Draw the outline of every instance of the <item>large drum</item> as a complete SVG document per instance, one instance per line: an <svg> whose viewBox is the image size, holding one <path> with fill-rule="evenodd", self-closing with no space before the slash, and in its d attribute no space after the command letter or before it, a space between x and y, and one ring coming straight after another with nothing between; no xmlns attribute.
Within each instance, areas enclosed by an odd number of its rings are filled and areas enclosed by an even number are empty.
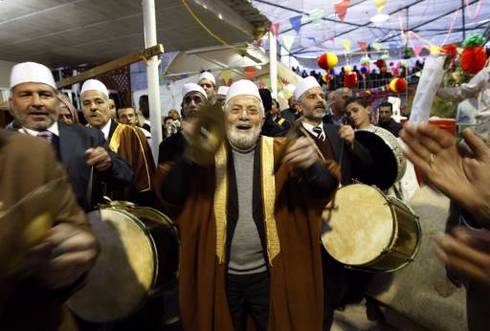
<svg viewBox="0 0 490 331"><path fill-rule="evenodd" d="M395 198L386 196L379 190L373 187L361 184L354 184L340 188L337 192L334 200L335 206L331 206L332 202L327 206L323 214L324 226L321 239L325 248L332 257L342 263L352 268L376 272L380 271L385 272L395 271L402 268L412 261L418 250L421 234L417 216L402 202Z"/></svg>
<svg viewBox="0 0 490 331"><path fill-rule="evenodd" d="M73 295L68 302L69 308L82 319L91 322L98 323L114 321L127 317L142 307L147 299L156 294L176 278L178 269L179 245L176 228L168 217L154 209L145 207L138 207L128 204L120 204L116 207L111 207L88 213L88 219L97 239L100 248L100 252L95 264L88 275L86 285Z"/></svg>
<svg viewBox="0 0 490 331"><path fill-rule="evenodd" d="M364 147L368 149L374 161L374 167L371 171L364 173L360 179L363 184L374 185L383 190L390 188L393 184L401 179L405 173L406 169L406 160L404 156L400 145L396 137L388 131L382 128L374 126L369 126L368 128L356 130L355 135L355 139L361 143Z"/></svg>

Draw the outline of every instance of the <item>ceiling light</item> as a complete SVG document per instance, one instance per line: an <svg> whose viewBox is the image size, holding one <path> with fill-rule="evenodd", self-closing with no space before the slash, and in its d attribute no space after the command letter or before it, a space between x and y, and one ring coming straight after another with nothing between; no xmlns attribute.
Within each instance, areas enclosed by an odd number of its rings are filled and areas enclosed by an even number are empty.
<svg viewBox="0 0 490 331"><path fill-rule="evenodd" d="M383 23L389 20L390 16L386 14L382 13L380 13L370 18L370 20L371 22L376 24Z"/></svg>

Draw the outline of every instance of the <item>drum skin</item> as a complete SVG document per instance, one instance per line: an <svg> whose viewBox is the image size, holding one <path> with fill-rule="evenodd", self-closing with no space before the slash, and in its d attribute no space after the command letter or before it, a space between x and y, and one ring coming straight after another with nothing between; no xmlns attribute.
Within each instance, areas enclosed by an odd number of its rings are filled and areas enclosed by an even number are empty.
<svg viewBox="0 0 490 331"><path fill-rule="evenodd" d="M403 154L400 144L395 136L388 131L382 128L374 126L369 126L368 128L356 130L355 135L355 139L361 143L364 147L368 149L374 160L374 166L372 171L363 174L359 179L362 183L370 185L375 185L382 190L386 190L402 178L406 170L406 160Z"/></svg>
<svg viewBox="0 0 490 331"><path fill-rule="evenodd" d="M335 207L330 213L328 205L322 217L327 223L321 238L325 248L332 257L347 266L368 271L395 271L405 266L413 259L417 252L421 234L417 218L402 202L394 198L387 197L376 188L362 184L354 184L340 188L337 192L335 198Z"/></svg>
<svg viewBox="0 0 490 331"><path fill-rule="evenodd" d="M88 214L88 220L96 237L100 250L96 263L87 275L86 284L69 299L68 306L77 316L86 321L97 323L109 322L119 320L129 316L140 308L149 297L176 277L178 266L178 240L176 232L168 218L159 212L150 208L140 207L130 208L107 208L92 212Z"/></svg>

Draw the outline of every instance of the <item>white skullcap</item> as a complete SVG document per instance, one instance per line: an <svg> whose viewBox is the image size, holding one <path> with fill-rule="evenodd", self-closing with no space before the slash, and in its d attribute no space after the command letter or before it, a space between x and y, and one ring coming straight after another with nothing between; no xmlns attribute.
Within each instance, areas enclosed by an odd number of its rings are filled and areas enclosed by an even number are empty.
<svg viewBox="0 0 490 331"><path fill-rule="evenodd" d="M257 97L261 102L263 102L262 101L258 88L255 83L249 80L248 80L243 79L236 82L235 82L230 86L226 96L225 103L228 103L229 100L234 97L240 95L248 95Z"/></svg>
<svg viewBox="0 0 490 331"><path fill-rule="evenodd" d="M182 92L183 97L185 97L188 93L193 92L197 92L201 93L207 100L207 95L205 91L202 87L197 84L193 83L187 83L185 84L184 84Z"/></svg>
<svg viewBox="0 0 490 331"><path fill-rule="evenodd" d="M198 81L199 82L204 79L205 79L212 82L215 86L216 85L216 81L214 76L209 72L206 71L200 74Z"/></svg>
<svg viewBox="0 0 490 331"><path fill-rule="evenodd" d="M92 90L98 91L102 93L106 96L109 97L109 93L107 88L104 83L98 80L94 79L89 79L83 83L81 90L80 95L87 91Z"/></svg>
<svg viewBox="0 0 490 331"><path fill-rule="evenodd" d="M294 97L297 102L303 94L308 90L314 87L320 87L320 86L316 78L312 76L307 76L309 77L305 78L298 83L295 90L294 91Z"/></svg>
<svg viewBox="0 0 490 331"><path fill-rule="evenodd" d="M43 83L48 85L52 87L56 90L57 89L55 81L50 69L47 67L41 64L33 62L24 62L14 65L12 68L10 78L10 88L12 88L19 84L24 83Z"/></svg>
<svg viewBox="0 0 490 331"><path fill-rule="evenodd" d="M220 86L217 91L217 94L222 96L226 96L229 89L229 87L227 86Z"/></svg>

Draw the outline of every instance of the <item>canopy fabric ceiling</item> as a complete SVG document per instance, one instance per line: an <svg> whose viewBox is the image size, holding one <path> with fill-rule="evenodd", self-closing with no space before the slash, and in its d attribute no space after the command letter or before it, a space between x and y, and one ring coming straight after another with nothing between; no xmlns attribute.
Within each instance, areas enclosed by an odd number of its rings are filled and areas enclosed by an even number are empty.
<svg viewBox="0 0 490 331"><path fill-rule="evenodd" d="M345 53L344 40L350 40L352 53L360 50L358 42L363 41L369 44L380 43L384 49L402 48L405 41L401 33L401 26L406 31L414 31L420 38L411 33L409 46L441 45L447 43L463 41L463 24L461 7L465 6L465 27L467 36L472 33L482 33L488 25L490 18L490 1L484 0L402 0L387 0L382 13L390 15L389 20L375 25L369 19L378 13L374 0L351 0L343 22L340 21L334 10L334 4L348 1L344 0L253 0L252 5L261 11L273 23L279 23L279 31L278 40L283 47L285 38L294 37L294 42L290 48L289 53L299 59L304 58L313 58L326 51ZM301 15L301 26L299 33L294 30L290 19ZM323 15L318 23L312 22L313 11L323 10Z"/></svg>
<svg viewBox="0 0 490 331"><path fill-rule="evenodd" d="M37 61L53 67L66 65L97 64L140 51L144 46L142 0L2 0L0 6L0 60L16 62L27 61ZM155 0L158 42L163 43L166 51L187 50L223 44L215 38L199 24L198 20L227 43L231 44L253 40L255 29L269 24L268 20L246 0ZM189 5L196 17L192 16L186 9L184 2Z"/></svg>

